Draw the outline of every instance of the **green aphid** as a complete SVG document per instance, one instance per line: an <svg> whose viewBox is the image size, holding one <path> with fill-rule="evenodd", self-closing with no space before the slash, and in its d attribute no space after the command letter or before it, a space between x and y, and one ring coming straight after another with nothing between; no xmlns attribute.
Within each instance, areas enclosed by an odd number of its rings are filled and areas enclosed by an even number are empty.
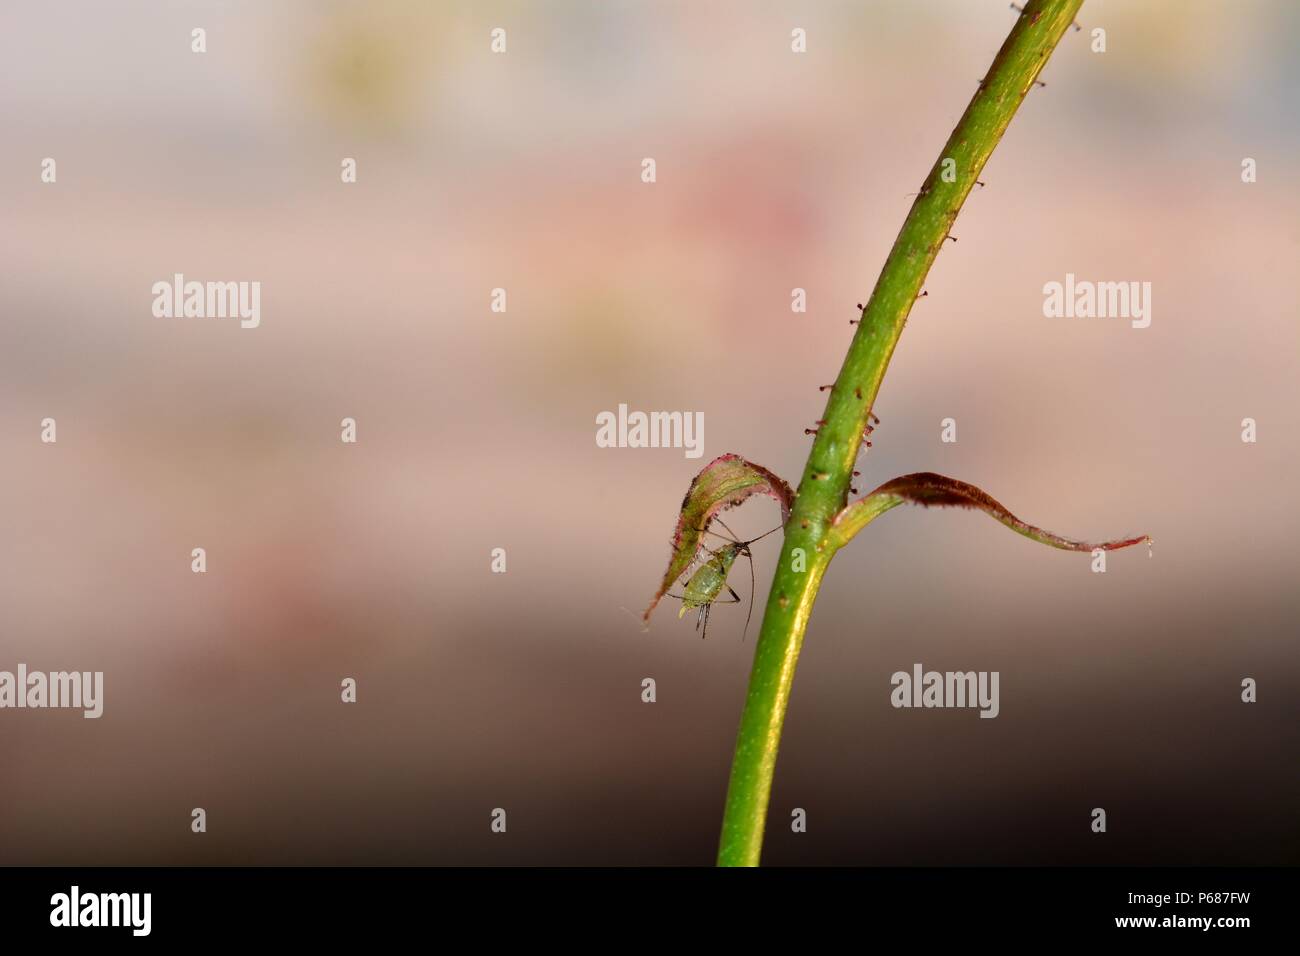
<svg viewBox="0 0 1300 956"><path fill-rule="evenodd" d="M741 541L704 528L704 533L713 534L729 542L716 551L705 546L711 555L692 575L686 583L683 595L669 595L678 598L683 602L679 611L679 619L690 610L699 608L696 630L703 630L702 638L706 637L710 609L716 603L740 603L740 598L727 583L727 578L737 558L742 555L749 560L751 575L751 599L742 640L752 616L755 580L752 557L748 546L783 527L779 526L749 541ZM723 601L719 598L725 588L731 599ZM725 530L734 535L721 519L715 519Z"/></svg>

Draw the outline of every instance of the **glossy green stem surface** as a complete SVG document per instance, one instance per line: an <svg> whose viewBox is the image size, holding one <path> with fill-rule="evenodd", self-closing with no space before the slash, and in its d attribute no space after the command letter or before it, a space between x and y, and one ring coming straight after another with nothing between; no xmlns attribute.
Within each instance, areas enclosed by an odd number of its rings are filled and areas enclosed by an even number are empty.
<svg viewBox="0 0 1300 956"><path fill-rule="evenodd" d="M780 738L803 638L822 577L840 542L830 531L835 517L846 504L850 481L872 405L905 322L966 198L1016 112L1084 0L1029 0L964 114L926 178L883 267L828 400L798 489L758 640L732 766L718 856L718 865L758 865Z"/></svg>

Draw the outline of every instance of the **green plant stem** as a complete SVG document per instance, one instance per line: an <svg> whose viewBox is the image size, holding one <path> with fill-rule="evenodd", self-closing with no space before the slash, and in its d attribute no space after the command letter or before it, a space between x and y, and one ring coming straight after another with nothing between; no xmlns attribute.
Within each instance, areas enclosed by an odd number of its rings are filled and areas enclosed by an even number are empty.
<svg viewBox="0 0 1300 956"><path fill-rule="evenodd" d="M1074 19L1084 0L1029 0L996 57L985 78L921 188L884 265L830 395L800 483L760 631L735 750L718 855L718 865L758 865L780 737L803 637L823 575L839 544L828 532L837 513L844 507L864 428L889 362L908 315L962 205L988 159L1060 39Z"/></svg>

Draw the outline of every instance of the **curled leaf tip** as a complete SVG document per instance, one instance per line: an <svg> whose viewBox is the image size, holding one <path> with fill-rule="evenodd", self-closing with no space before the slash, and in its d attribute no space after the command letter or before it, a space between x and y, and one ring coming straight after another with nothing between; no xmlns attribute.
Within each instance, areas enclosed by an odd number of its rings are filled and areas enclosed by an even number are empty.
<svg viewBox="0 0 1300 956"><path fill-rule="evenodd" d="M860 500L849 505L837 517L833 526L839 545L845 543L873 518L899 504L908 503L929 507L958 507L979 510L1020 534L1038 542L1063 550L1084 552L1115 550L1143 543L1151 544L1151 538L1146 534L1103 542L1086 542L1069 539L1029 524L1011 513L1006 507L976 486L945 476L927 472L902 476L885 483Z"/></svg>
<svg viewBox="0 0 1300 956"><path fill-rule="evenodd" d="M694 478L681 504L681 510L672 541L672 551L666 572L642 618L647 624L657 604L676 580L695 561L703 542L703 534L720 511L739 505L752 494L764 494L775 499L781 506L783 523L787 520L794 501L794 493L787 483L772 472L737 455L729 453L718 457L705 466Z"/></svg>

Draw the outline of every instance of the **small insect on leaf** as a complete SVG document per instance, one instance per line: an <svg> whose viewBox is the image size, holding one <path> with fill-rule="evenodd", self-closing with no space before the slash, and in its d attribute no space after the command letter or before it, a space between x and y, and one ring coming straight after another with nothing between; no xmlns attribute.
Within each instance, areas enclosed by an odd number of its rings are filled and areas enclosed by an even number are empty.
<svg viewBox="0 0 1300 956"><path fill-rule="evenodd" d="M690 610L698 609L700 613L696 630L702 629L702 638L707 637L707 629L712 606L717 603L740 603L740 598L726 581L737 558L743 556L749 565L751 579L749 608L742 637L747 633L752 614L755 586L752 553L749 546L783 528L783 524L747 541L737 540L720 517L715 520L726 531L725 535L710 530L704 533L716 535L727 543L716 550L705 545L711 556L692 574L681 595L670 595L681 599L680 618ZM723 601L721 595L724 588L731 599Z"/></svg>
<svg viewBox="0 0 1300 956"><path fill-rule="evenodd" d="M734 454L725 454L706 465L693 480L682 502L680 514L672 540L672 551L667 569L660 584L643 616L647 624L656 606L672 585L695 561L703 544L703 536L716 516L724 509L737 506L754 493L764 494L775 499L781 506L783 523L787 520L794 501L794 493L783 479L766 469Z"/></svg>

